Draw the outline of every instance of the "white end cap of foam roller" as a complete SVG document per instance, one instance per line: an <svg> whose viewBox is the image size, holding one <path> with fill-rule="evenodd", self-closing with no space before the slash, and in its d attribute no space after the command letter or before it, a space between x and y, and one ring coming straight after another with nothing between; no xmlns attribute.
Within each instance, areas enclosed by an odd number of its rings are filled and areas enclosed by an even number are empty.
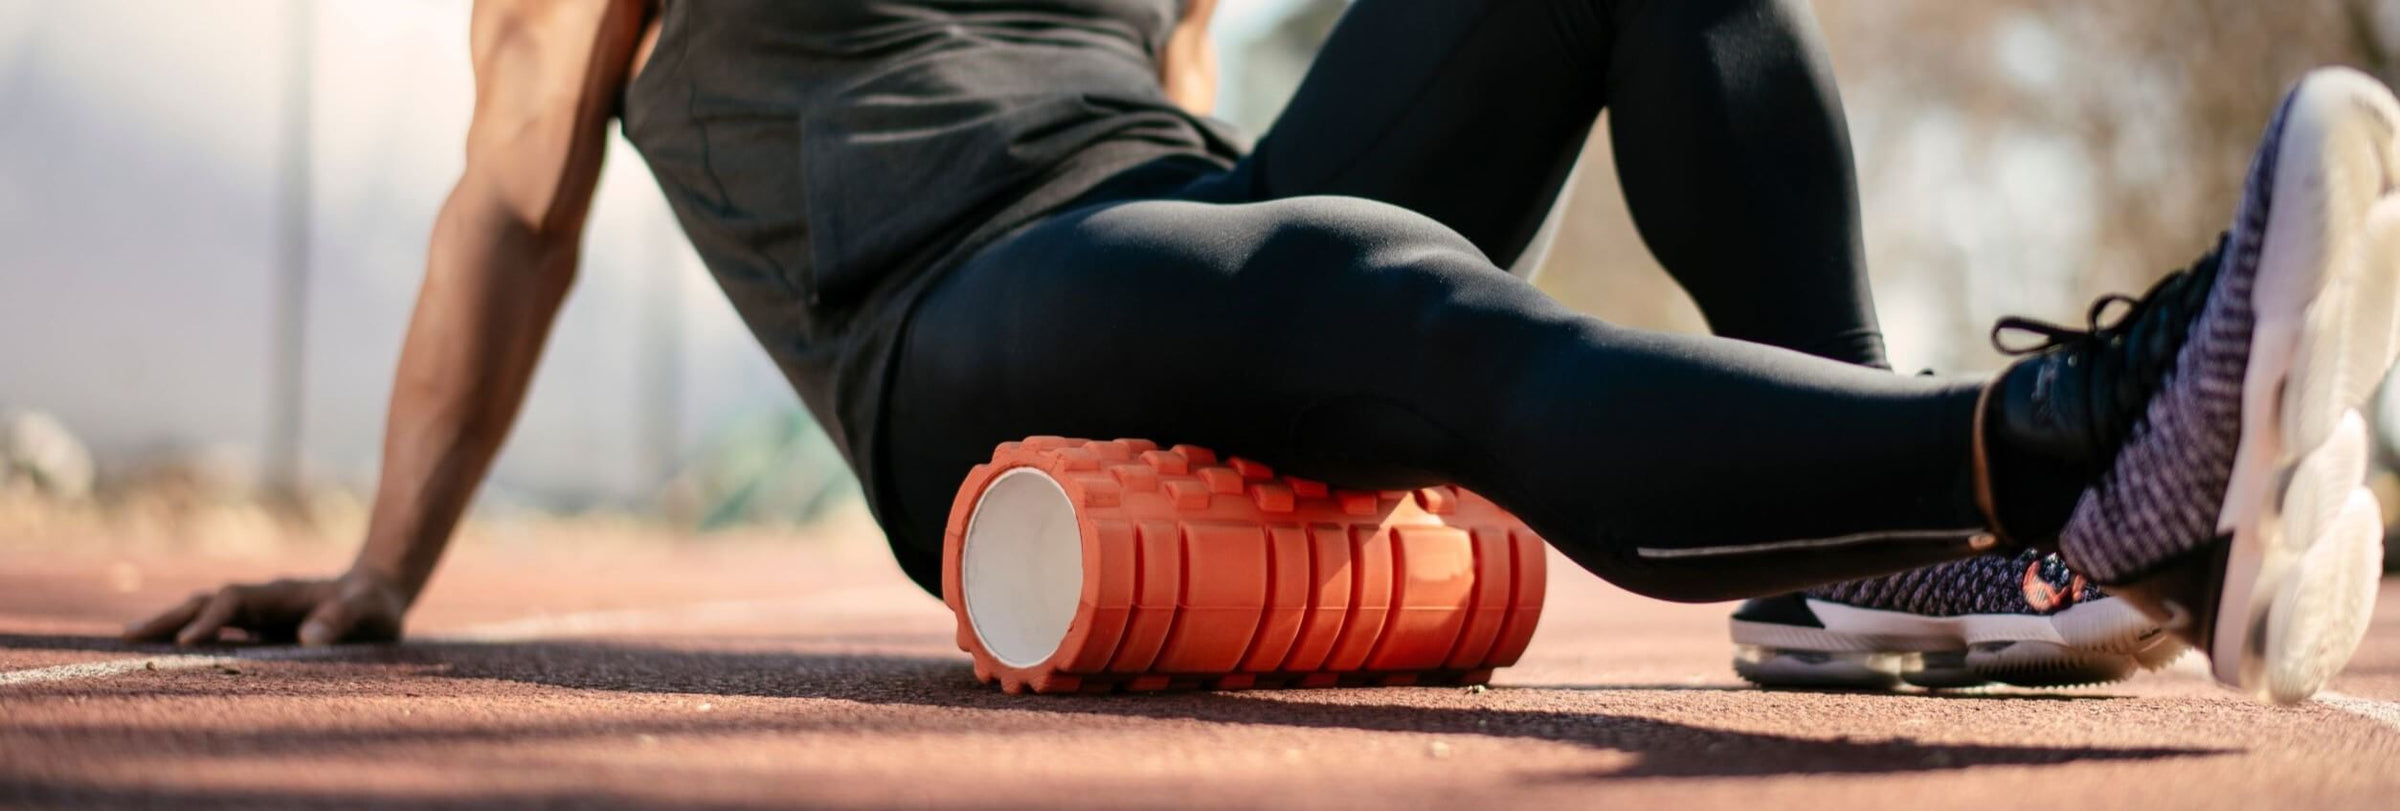
<svg viewBox="0 0 2400 811"><path fill-rule="evenodd" d="M969 620L984 649L1009 667L1031 668L1047 660L1062 642L1076 614L1084 578L1081 535L1072 501L1054 479L1034 467L1009 470L991 483L978 498L969 519L961 553L960 584Z"/></svg>

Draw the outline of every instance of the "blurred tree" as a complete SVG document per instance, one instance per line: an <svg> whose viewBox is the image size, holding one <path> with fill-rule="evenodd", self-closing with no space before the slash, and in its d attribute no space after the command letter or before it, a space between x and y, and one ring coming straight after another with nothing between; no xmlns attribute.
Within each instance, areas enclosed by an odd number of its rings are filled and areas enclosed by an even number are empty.
<svg viewBox="0 0 2400 811"><path fill-rule="evenodd" d="M1831 0L1822 4L1840 75L1848 82L1874 89L1869 103L1896 110L1949 108L1962 115L1978 148L2011 131L2032 130L2064 137L2079 145L2090 170L2096 235L2073 297L2135 287L2189 260L2224 226L2259 131L2284 89L2310 68L2336 63L2358 67L2388 81L2391 77L2387 30L2394 3L2371 0L2187 0L2175 3L2077 3L2054 0L1940 4ZM1875 118L1880 125L1906 127L1912 115Z"/></svg>
<svg viewBox="0 0 2400 811"><path fill-rule="evenodd" d="M1885 0L1822 0L1816 4L1834 58L1860 159L1870 266L1897 362L1959 372L1996 366L2000 358L1980 340L1987 325L2004 312L2079 321L2085 302L2102 291L2132 291L2197 257L2224 226L2257 135L2285 86L2311 67L2346 63L2391 81L2400 3L2393 0L2190 0L2174 3L2081 3L2062 0L2001 0L1973 3L1904 3ZM1543 276L1544 287L1579 308L1622 323L1659 329L1702 330L1699 315L1655 266L1627 222L1604 140L1594 140L1567 229Z"/></svg>

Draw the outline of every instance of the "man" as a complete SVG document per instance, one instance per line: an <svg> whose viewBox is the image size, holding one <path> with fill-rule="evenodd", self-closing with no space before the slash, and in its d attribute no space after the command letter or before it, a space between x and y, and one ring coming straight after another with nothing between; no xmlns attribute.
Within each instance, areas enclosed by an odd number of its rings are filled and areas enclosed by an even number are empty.
<svg viewBox="0 0 2400 811"><path fill-rule="evenodd" d="M1456 481L1510 509L1584 567L1628 589L1675 600L1746 598L1949 562L1905 577L1751 604L1736 618L1753 679L1817 680L1830 650L1901 656L1992 642L2053 644L2065 657L2110 656L2106 678L2166 652L2156 628L2210 648L2226 683L2287 697L2311 691L2346 659L2373 598L2351 581L2377 508L2354 469L2357 389L2391 363L2389 302L2320 317L2310 307L2330 289L2387 284L2376 183L2391 166L2390 93L2355 73L2312 76L2273 121L2227 241L2141 298L2120 321L2079 331L2011 320L2052 340L1992 381L1889 375L1860 265L1855 182L1836 94L1805 5L1784 0L1361 0L1330 39L1284 116L1251 152L1208 118L1210 0L837 0L807 3L482 0L472 31L479 89L466 172L443 210L395 387L380 487L364 551L342 578L227 587L131 628L129 636L205 643L228 626L309 643L394 638L511 421L568 282L608 120L620 117L713 274L856 471L906 573L937 591L942 526L958 478L997 443L1034 434L1130 436L1219 447L1304 475L1362 489ZM1636 226L1723 338L1643 334L1570 313L1501 269L1525 250L1603 107ZM2000 675L1971 651L1954 663L1917 655L1920 679L1962 682ZM1877 624L1962 612L2004 632L1936 620L1887 634ZM2307 605L2305 620L2265 630L2252 621L2282 605ZM2103 596L2046 555L2050 549L2131 601ZM2264 503L2322 505L2292 527ZM2068 622L2109 625L2086 640L2065 631ZM2260 563L2306 552L2296 569Z"/></svg>

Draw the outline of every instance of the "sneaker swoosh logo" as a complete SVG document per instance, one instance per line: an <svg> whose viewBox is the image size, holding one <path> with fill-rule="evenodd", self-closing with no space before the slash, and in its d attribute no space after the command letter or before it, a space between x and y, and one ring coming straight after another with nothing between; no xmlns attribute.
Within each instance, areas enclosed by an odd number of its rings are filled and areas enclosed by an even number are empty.
<svg viewBox="0 0 2400 811"><path fill-rule="evenodd" d="M2030 562L2023 577L2023 592L2027 603L2035 612L2048 612L2074 602L2085 586L2081 575L2075 575L2064 590L2040 578L2041 561Z"/></svg>

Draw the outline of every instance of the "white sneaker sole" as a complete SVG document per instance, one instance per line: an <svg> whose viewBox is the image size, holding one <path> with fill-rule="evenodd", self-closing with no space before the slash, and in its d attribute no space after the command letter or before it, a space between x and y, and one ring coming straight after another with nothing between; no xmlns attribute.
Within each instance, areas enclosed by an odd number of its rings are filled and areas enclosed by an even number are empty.
<svg viewBox="0 0 2400 811"><path fill-rule="evenodd" d="M2232 537L2208 646L2214 678L2230 687L2279 702L2297 702L2314 693L2349 660L2372 612L2381 557L2382 519L2374 496L2363 488L2367 444L2357 411L2391 367L2400 329L2400 199L2393 196L2400 160L2393 147L2400 106L2382 85L2356 71L2329 68L2304 79L2283 126L2253 297L2256 319L2243 387L2242 433L2217 527Z"/></svg>
<svg viewBox="0 0 2400 811"><path fill-rule="evenodd" d="M1761 686L1890 689L1903 683L1930 688L1974 687L1995 682L2028 687L2056 687L2111 682L2169 664L2187 648L2132 605L2112 598L2069 607L2052 615L1984 614L1938 617L1863 608L1812 599L1806 602L1824 628L1739 620L1731 621L1737 675Z"/></svg>

